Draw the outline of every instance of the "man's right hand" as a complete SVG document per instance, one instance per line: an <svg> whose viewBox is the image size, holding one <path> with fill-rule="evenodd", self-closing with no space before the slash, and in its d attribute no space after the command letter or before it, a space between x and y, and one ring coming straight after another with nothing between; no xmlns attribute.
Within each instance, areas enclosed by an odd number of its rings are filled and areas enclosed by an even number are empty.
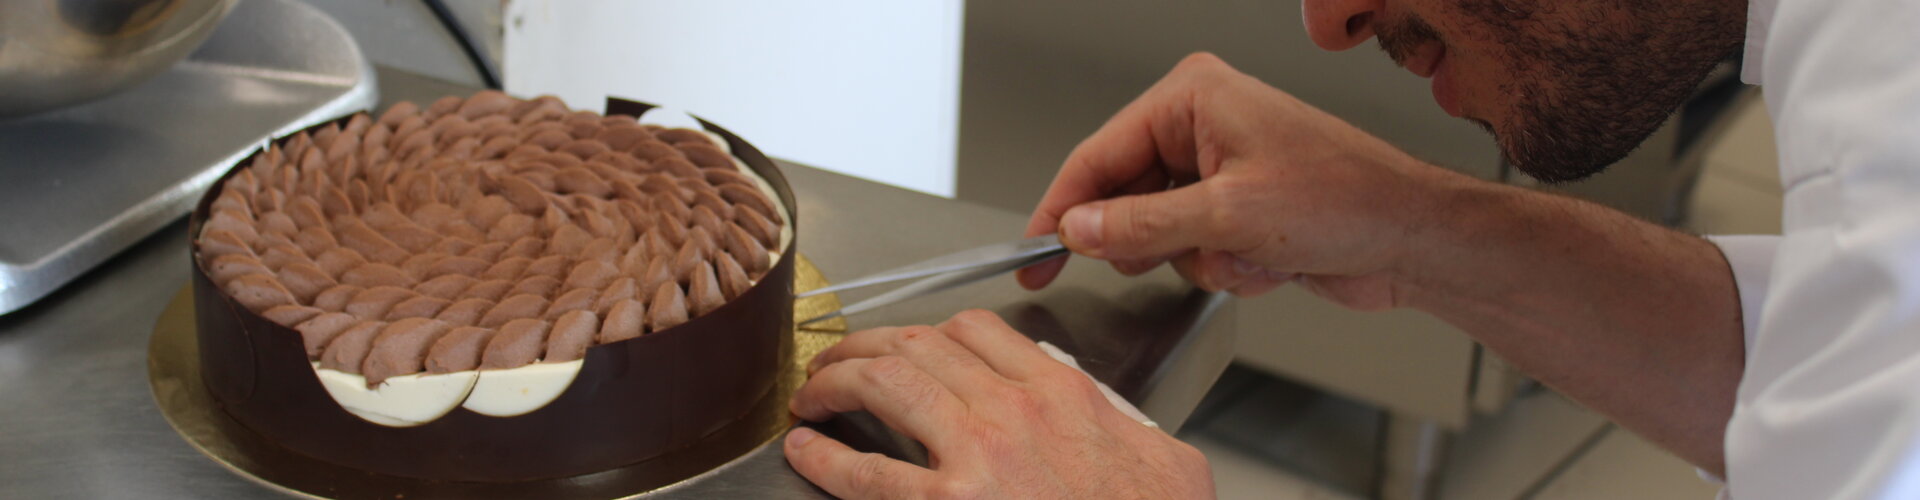
<svg viewBox="0 0 1920 500"><path fill-rule="evenodd" d="M1030 222L1029 236L1057 232L1073 252L1108 261L1124 273L1145 272L1167 260L1199 287L1253 296L1296 278L1310 291L1351 308L1372 310L1407 306L1455 325L1529 374L1711 472L1724 470L1722 439L1744 363L1739 298L1724 258L1713 243L1586 202L1478 180L1418 161L1372 136L1239 72L1208 54L1191 56L1072 151ZM1063 260L1029 267L1020 276L1023 285L1035 289L1053 280Z"/></svg>
<svg viewBox="0 0 1920 500"><path fill-rule="evenodd" d="M1169 261L1191 282L1207 290L1227 290L1242 296L1262 294L1295 278L1317 293L1349 307L1372 310L1402 305L1396 297L1400 257L1437 215L1429 206L1435 187L1466 179L1414 159L1379 139L1236 70L1214 56L1202 53L1188 58L1074 149L1030 219L1028 236L1058 232L1074 253L1109 261L1119 272L1138 275ZM1064 259L1023 269L1019 277L1024 286L1037 289L1052 281L1064 264Z"/></svg>

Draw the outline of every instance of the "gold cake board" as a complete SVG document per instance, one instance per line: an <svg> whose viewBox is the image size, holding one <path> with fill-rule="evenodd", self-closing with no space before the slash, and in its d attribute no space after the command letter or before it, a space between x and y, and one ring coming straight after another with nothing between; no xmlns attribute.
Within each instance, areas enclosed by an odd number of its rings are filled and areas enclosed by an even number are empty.
<svg viewBox="0 0 1920 500"><path fill-rule="evenodd" d="M617 469L570 477L513 483L469 483L436 481L372 474L321 461L275 445L236 422L216 406L201 379L191 286L183 287L159 317L149 344L149 381L157 404L168 423L191 445L227 469L269 488L300 497L410 499L441 498L606 498L635 497L685 481L741 457L706 445L710 442L748 439L764 447L778 440L794 423L785 403L805 379L806 361L843 338L847 325L840 317L795 330L791 361L770 390L743 419L721 429L689 447ZM794 309L796 321L840 308L839 299L832 293L797 300ZM803 255L796 256L795 293L827 286L825 276Z"/></svg>

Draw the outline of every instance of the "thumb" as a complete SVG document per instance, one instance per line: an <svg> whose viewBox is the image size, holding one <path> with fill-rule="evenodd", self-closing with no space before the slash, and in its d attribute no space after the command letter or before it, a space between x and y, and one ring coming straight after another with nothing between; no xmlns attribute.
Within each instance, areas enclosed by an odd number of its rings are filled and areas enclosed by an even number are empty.
<svg viewBox="0 0 1920 500"><path fill-rule="evenodd" d="M1221 248L1223 218L1215 216L1214 204L1200 183L1160 192L1125 196L1083 204L1070 209L1062 216L1061 233L1063 242L1074 252L1105 260L1165 258L1195 248Z"/></svg>
<svg viewBox="0 0 1920 500"><path fill-rule="evenodd" d="M861 453L836 440L802 425L791 430L784 442L784 453L793 470L837 498L896 498L923 497L932 478L929 470L875 453Z"/></svg>

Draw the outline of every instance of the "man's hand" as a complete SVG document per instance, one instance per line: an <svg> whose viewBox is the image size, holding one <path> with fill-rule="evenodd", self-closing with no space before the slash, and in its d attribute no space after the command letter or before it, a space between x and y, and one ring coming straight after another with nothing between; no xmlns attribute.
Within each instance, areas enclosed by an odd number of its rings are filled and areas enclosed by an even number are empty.
<svg viewBox="0 0 1920 500"><path fill-rule="evenodd" d="M1124 415L1109 402L1086 375L1053 359L991 312L966 311L935 327L883 328L857 332L820 354L809 367L811 378L792 399L790 410L807 421L822 421L844 412L866 411L928 447L932 468L924 468L872 453L861 453L803 426L790 432L785 442L785 456L798 472L836 497L853 498L1212 498L1213 490L1208 462L1196 449Z"/></svg>
<svg viewBox="0 0 1920 500"><path fill-rule="evenodd" d="M1234 69L1208 53L1192 55L1073 150L1034 213L1027 231L1028 236L1058 232L1074 252L1108 261L1123 274L1140 274L1170 260L1181 274L1202 288L1251 295L1262 294L1298 276L1310 289L1351 307L1373 310L1397 305L1391 273L1413 234L1432 215L1424 206L1423 193L1453 176L1414 159L1382 141ZM1064 264L1064 260L1032 266L1020 274L1022 285L1036 289L1049 283Z"/></svg>
<svg viewBox="0 0 1920 500"><path fill-rule="evenodd" d="M1529 374L1711 472L1723 470L1722 438L1744 363L1739 302L1725 259L1713 244L1591 203L1480 181L1420 162L1372 136L1235 70L1208 54L1192 56L1073 150L1033 216L1027 234L1058 233L1073 252L1109 261L1123 273L1142 273L1167 261L1201 288L1252 296L1295 278L1311 291L1351 308L1366 310L1405 307L1423 311L1453 324ZM1029 267L1020 276L1023 286L1038 288L1053 280L1064 260Z"/></svg>

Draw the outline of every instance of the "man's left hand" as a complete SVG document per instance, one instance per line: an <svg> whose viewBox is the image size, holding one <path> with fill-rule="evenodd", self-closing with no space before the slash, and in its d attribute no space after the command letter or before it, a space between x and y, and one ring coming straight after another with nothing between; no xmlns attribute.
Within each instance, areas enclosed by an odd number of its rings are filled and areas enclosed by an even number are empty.
<svg viewBox="0 0 1920 500"><path fill-rule="evenodd" d="M875 329L852 333L839 344L819 354L809 367L811 377L790 402L791 411L804 420L822 421L844 412L868 411L888 425L927 446L930 467L917 466L874 453L861 453L803 426L790 432L784 444L787 459L798 472L836 497L848 498L1213 498L1213 486L1207 461L1196 449L1158 430L1141 424L1116 409L1085 374L1054 359L991 312L966 311L939 325Z"/></svg>

